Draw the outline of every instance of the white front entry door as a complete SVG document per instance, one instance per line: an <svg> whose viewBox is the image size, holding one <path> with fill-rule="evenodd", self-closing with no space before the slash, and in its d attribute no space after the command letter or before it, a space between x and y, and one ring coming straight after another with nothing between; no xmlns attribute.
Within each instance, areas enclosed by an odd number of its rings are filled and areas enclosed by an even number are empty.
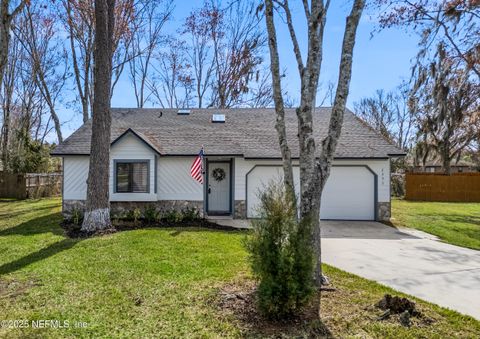
<svg viewBox="0 0 480 339"><path fill-rule="evenodd" d="M208 162L208 185L207 190L208 208L207 213L210 215L223 215L230 214L231 200L231 191L230 162Z"/></svg>

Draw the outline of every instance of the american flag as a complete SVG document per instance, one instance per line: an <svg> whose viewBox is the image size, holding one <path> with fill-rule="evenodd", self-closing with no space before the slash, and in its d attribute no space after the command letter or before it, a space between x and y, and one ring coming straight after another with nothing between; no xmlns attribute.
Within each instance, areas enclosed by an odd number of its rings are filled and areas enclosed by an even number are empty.
<svg viewBox="0 0 480 339"><path fill-rule="evenodd" d="M197 180L198 182L203 184L203 166L202 166L204 154L203 146L202 148L192 164L191 168L190 173L193 179Z"/></svg>

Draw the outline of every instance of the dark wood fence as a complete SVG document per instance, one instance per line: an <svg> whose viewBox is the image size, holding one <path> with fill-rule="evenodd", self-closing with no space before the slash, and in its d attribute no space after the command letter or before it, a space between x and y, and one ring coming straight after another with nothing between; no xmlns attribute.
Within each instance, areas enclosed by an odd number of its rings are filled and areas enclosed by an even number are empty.
<svg viewBox="0 0 480 339"><path fill-rule="evenodd" d="M27 197L26 182L24 174L20 174L8 173L0 172L0 198L9 198L24 199Z"/></svg>
<svg viewBox="0 0 480 339"><path fill-rule="evenodd" d="M13 198L17 199L34 198L60 195L62 190L62 173L32 173L22 174L6 173L0 172L0 198Z"/></svg>
<svg viewBox="0 0 480 339"><path fill-rule="evenodd" d="M429 201L452 202L480 202L480 173L457 173L450 175L431 173L406 173L406 192L405 199L415 201Z"/></svg>

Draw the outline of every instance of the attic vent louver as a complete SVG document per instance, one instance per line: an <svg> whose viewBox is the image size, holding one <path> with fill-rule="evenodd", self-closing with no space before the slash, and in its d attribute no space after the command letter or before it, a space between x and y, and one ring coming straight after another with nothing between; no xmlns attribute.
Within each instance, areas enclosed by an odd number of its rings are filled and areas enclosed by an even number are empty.
<svg viewBox="0 0 480 339"><path fill-rule="evenodd" d="M182 109L178 110L178 115L188 115L192 112L188 109Z"/></svg>
<svg viewBox="0 0 480 339"><path fill-rule="evenodd" d="M225 123L225 114L213 114L212 117L212 123Z"/></svg>

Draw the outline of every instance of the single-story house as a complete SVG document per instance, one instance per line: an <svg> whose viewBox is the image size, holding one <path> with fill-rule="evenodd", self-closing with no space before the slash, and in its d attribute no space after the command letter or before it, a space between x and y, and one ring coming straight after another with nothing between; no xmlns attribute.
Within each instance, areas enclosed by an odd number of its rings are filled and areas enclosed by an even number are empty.
<svg viewBox="0 0 480 339"><path fill-rule="evenodd" d="M158 210L196 208L205 216L221 215L237 218L258 218L259 191L269 182L282 176L281 157L275 127L276 115L274 109L193 109L189 110L112 108L110 168L110 195L112 210L130 209L153 203ZM321 219L370 220L388 220L390 216L390 158L405 155L403 151L392 145L347 110L330 177L323 192L321 211ZM67 213L74 207L81 208L86 198L92 121L88 121L56 148L52 154L63 158L63 211ZM294 174L297 188L299 184L297 121L295 109L287 109L285 118L289 143L294 161ZM314 115L314 128L316 140L319 144L327 131L331 108L316 108ZM190 169L202 146L204 147L204 185L193 179L190 173Z"/></svg>

